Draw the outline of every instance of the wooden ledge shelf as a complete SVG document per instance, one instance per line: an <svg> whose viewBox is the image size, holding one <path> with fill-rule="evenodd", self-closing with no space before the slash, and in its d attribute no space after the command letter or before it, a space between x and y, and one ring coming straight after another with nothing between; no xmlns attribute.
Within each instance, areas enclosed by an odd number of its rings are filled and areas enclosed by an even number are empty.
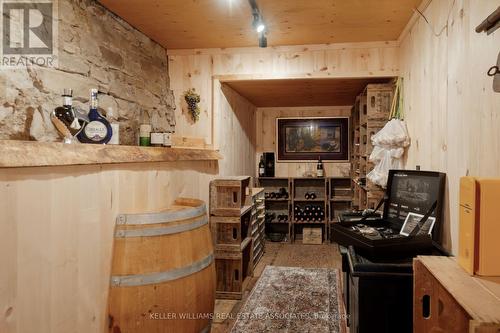
<svg viewBox="0 0 500 333"><path fill-rule="evenodd" d="M35 167L104 164L133 163L163 162L186 161L212 161L221 160L222 156L218 151L206 149L151 147L108 145L76 144L50 143L27 141L5 140L0 140L0 168Z"/></svg>

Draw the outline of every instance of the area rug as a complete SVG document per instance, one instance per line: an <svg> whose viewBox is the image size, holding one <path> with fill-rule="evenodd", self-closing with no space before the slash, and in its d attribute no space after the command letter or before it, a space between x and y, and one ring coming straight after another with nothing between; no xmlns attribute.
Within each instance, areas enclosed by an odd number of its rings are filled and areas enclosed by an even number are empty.
<svg viewBox="0 0 500 333"><path fill-rule="evenodd" d="M277 332L290 333L294 332L307 333L344 333L346 315L342 304L341 295L340 275L338 270L322 268L306 268L271 266L267 266L248 298L245 304L239 313L231 332L238 333Z"/></svg>

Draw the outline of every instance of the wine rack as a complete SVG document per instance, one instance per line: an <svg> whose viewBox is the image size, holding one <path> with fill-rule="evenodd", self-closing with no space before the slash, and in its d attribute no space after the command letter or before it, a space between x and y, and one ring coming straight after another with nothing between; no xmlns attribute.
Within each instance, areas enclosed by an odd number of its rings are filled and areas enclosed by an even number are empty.
<svg viewBox="0 0 500 333"><path fill-rule="evenodd" d="M321 232L324 242L329 238L330 230L330 224L336 222L340 211L351 209L353 197L352 181L350 177L314 178L275 178L263 177L258 179L258 186L265 188L266 222L266 233L285 233L288 241L303 240L304 228L321 228Z"/></svg>
<svg viewBox="0 0 500 333"><path fill-rule="evenodd" d="M258 180L258 186L264 188L265 212L265 229L267 235L281 235L283 240L287 242L290 241L291 215L291 182L289 178L261 177Z"/></svg>

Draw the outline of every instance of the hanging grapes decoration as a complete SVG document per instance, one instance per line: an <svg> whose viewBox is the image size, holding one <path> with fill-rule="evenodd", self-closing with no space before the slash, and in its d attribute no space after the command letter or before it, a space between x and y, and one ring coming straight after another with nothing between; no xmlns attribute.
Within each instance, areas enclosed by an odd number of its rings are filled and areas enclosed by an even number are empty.
<svg viewBox="0 0 500 333"><path fill-rule="evenodd" d="M184 97L194 122L198 121L199 120L200 110L198 103L200 102L200 95L196 93L195 89L193 88L185 92Z"/></svg>

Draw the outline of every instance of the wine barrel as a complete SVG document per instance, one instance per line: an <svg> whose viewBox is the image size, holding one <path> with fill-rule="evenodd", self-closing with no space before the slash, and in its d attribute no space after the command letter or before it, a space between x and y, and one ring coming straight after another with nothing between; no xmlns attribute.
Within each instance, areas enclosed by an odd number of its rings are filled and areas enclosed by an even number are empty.
<svg viewBox="0 0 500 333"><path fill-rule="evenodd" d="M117 217L114 242L109 297L109 332L117 333L209 332L215 300L215 273L213 249L205 202L199 200L179 198L172 208L159 213L133 214L122 214Z"/></svg>

